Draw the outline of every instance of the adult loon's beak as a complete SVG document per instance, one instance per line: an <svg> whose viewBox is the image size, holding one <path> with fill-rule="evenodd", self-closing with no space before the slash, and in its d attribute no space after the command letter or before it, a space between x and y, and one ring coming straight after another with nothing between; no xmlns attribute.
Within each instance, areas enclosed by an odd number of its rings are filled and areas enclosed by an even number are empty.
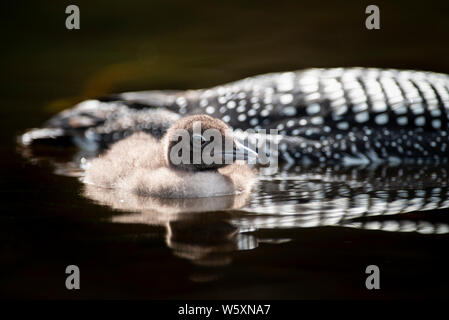
<svg viewBox="0 0 449 320"><path fill-rule="evenodd" d="M256 163L258 157L257 153L253 150L245 146L241 143L235 140L234 140L232 152L224 152L223 155L226 163L231 163L237 160L244 160L250 163Z"/></svg>

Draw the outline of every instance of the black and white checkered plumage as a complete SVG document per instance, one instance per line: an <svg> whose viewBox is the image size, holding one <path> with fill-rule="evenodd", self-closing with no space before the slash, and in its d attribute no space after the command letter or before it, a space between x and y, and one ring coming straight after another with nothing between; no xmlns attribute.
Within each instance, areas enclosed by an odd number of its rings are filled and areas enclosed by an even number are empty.
<svg viewBox="0 0 449 320"><path fill-rule="evenodd" d="M274 73L252 77L208 89L181 91L151 91L124 93L102 99L85 101L55 116L41 129L35 129L23 134L22 141L26 144L45 142L70 141L83 148L92 149L104 147L136 131L146 131L160 137L174 121L183 116L204 113L221 119L234 129L275 129L281 137L279 147L279 159L296 163L327 163L364 164L376 162L447 163L449 156L449 75L407 70L391 70L367 68L335 68L331 69L310 69L294 72Z"/></svg>

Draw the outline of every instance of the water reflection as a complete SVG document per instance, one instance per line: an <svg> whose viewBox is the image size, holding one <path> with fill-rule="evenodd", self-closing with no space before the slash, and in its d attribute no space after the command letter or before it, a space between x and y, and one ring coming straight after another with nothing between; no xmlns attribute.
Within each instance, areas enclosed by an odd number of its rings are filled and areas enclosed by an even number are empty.
<svg viewBox="0 0 449 320"><path fill-rule="evenodd" d="M281 243L291 241L281 233L276 233L277 238L263 238L257 230L335 226L398 232L417 232L427 234L441 234L449 232L449 219L443 209L449 207L448 165L433 166L378 166L364 167L294 166L265 169L261 168L259 180L251 194L211 198L189 199L164 199L139 196L126 191L99 188L89 185L84 185L82 195L96 203L109 207L115 212L110 219L113 223L142 224L162 226L166 229L165 242L175 255L202 266L223 266L232 262L232 252L256 248L260 242ZM51 160L57 174L82 177L84 166L94 154L77 153L69 160L67 156L21 153L35 162ZM195 281L206 281L217 278L216 274L200 274Z"/></svg>
<svg viewBox="0 0 449 320"><path fill-rule="evenodd" d="M281 168L276 174L261 177L255 193L246 209L248 214L235 223L256 228L277 228L331 226L341 226L390 231L416 231L422 233L449 233L448 225L442 222L428 221L436 218L429 212L449 207L448 166L421 166L333 167L297 167Z"/></svg>
<svg viewBox="0 0 449 320"><path fill-rule="evenodd" d="M230 214L224 210L234 210L245 206L251 194L242 194L234 196L226 196L211 198L185 199L166 199L139 195L123 190L108 189L96 187L91 185L85 185L83 195L99 204L108 206L124 213L112 216L111 221L117 223L139 223L162 226L166 227L166 245L172 249L175 255L190 260L196 264L207 266L222 266L231 263L231 257L228 253L238 250L248 250L257 247L257 241L253 235L242 233L240 228L231 222L232 218Z"/></svg>

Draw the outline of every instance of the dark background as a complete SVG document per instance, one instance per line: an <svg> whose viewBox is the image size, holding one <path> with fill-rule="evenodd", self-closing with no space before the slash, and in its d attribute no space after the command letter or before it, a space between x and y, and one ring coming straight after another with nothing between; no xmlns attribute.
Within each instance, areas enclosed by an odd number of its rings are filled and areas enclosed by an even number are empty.
<svg viewBox="0 0 449 320"><path fill-rule="evenodd" d="M321 228L280 231L261 231L295 239L284 245L261 245L256 250L233 253L233 265L219 270L220 280L205 283L189 281L192 275L207 273L205 269L175 257L164 244L164 228L110 223L106 219L111 214L107 208L92 204L79 195L80 184L77 179L53 175L51 164L32 164L17 153L16 136L25 129L38 126L52 115L84 99L109 93L133 90L202 88L261 73L314 67L361 66L418 69L449 73L449 5L447 1L247 1L76 1L2 1L0 5L1 48L0 53L0 102L1 136L0 153L2 209L0 215L0 296L14 298L359 298L448 297L447 258L448 237L385 233L337 228ZM383 290L376 292L364 290L364 267L374 261L383 268ZM82 271L82 290L75 292L64 289L65 265L79 264ZM365 7L370 4L379 5L381 14L381 30L365 29ZM78 5L81 12L81 30L65 29L65 7L70 4Z"/></svg>

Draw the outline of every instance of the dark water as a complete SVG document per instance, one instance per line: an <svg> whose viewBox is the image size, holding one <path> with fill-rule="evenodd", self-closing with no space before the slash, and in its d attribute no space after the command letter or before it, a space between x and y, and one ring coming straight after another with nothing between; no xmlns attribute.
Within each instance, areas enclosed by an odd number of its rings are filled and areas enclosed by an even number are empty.
<svg viewBox="0 0 449 320"><path fill-rule="evenodd" d="M229 1L215 4L205 2L169 4L161 1L145 5L132 1L120 5L100 1L93 5L86 1L78 1L81 11L81 31L69 31L64 28L65 4L1 4L2 38L8 49L1 52L1 172L1 191L3 204L0 216L0 296L17 298L394 298L447 298L449 286L447 248L449 244L449 167L412 166L355 168L333 167L282 167L274 172L262 171L254 191L248 198L187 201L161 201L86 189L79 179L81 159L91 157L74 149L54 148L22 149L14 139L23 129L38 126L56 112L89 97L128 90L201 88L259 73L323 66L365 66L422 69L449 73L448 12L444 1L424 5L407 1L377 2L381 10L381 31L364 30L364 9L368 3L349 1L342 3L286 3ZM77 264L81 271L81 291L65 290L65 266ZM381 290L371 292L365 288L365 268L373 263L381 269Z"/></svg>

